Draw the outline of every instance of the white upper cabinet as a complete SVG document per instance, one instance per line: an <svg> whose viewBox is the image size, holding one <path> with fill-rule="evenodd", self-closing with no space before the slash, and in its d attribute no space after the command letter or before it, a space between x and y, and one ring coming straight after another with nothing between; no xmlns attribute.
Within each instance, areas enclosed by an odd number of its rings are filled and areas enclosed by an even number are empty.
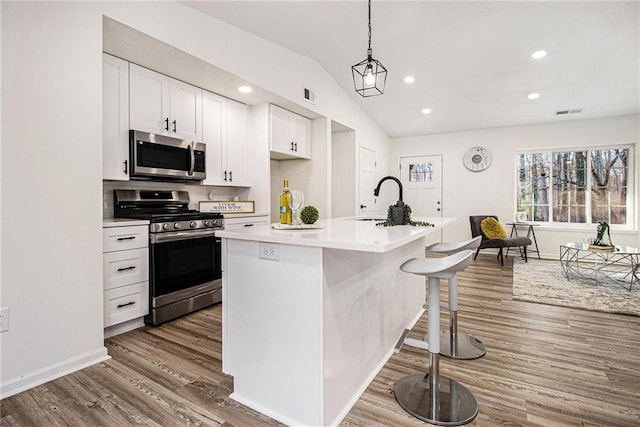
<svg viewBox="0 0 640 427"><path fill-rule="evenodd" d="M308 119L297 114L293 113L274 105L270 105L270 141L271 157L274 159L311 158L311 121Z"/></svg>
<svg viewBox="0 0 640 427"><path fill-rule="evenodd" d="M134 64L130 64L130 125L131 129L170 136L182 139L202 142L202 89L196 87Z"/></svg>
<svg viewBox="0 0 640 427"><path fill-rule="evenodd" d="M205 185L230 186L251 186L247 133L247 118L248 110L247 106L204 90L203 99L203 141L206 145L206 162L207 178L201 183Z"/></svg>
<svg viewBox="0 0 640 427"><path fill-rule="evenodd" d="M129 180L128 166L129 102L129 62L103 53L103 179L110 180Z"/></svg>

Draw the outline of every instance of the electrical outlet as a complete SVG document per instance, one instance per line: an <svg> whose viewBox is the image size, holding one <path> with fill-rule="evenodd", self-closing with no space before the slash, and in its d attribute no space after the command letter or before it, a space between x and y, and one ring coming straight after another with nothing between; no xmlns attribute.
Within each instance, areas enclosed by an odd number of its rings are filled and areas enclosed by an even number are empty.
<svg viewBox="0 0 640 427"><path fill-rule="evenodd" d="M0 308L0 332L5 332L9 330L9 307L2 307L4 308Z"/></svg>
<svg viewBox="0 0 640 427"><path fill-rule="evenodd" d="M279 248L279 244L259 242L259 258L266 259L275 260L279 260L279 255L280 253Z"/></svg>

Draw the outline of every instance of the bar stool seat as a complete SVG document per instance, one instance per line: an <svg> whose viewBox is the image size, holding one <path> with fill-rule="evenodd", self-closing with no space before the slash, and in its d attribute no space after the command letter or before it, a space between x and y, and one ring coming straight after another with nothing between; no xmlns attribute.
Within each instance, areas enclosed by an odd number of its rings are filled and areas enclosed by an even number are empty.
<svg viewBox="0 0 640 427"><path fill-rule="evenodd" d="M466 424L477 416L478 408L476 399L468 389L453 379L440 376L439 371L440 337L440 279L445 278L451 280L457 273L471 264L474 251L467 249L443 258L416 258L408 260L400 266L401 271L426 277L428 284L428 331L426 341L406 337L410 330L405 330L395 348L398 353L403 344L429 350L429 371L426 375L421 373L407 376L397 381L394 388L395 398L403 409L415 417L431 424L453 426Z"/></svg>
<svg viewBox="0 0 640 427"><path fill-rule="evenodd" d="M457 328L458 294L457 277L454 277L449 280L449 302L440 305L444 308L448 308L450 313L449 324L449 333L443 333L440 340L441 344L441 349L440 354L449 358L461 360L468 360L480 358L486 354L486 345L473 336L463 333L459 333ZM483 236L474 237L476 238L461 242L441 242L427 247L426 250L435 253L450 255L465 250L476 250L479 246Z"/></svg>

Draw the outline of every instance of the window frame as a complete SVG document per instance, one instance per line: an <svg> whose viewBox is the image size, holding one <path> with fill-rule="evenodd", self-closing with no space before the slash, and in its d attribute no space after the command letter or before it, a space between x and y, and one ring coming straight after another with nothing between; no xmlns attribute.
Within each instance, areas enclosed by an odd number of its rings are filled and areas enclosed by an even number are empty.
<svg viewBox="0 0 640 427"><path fill-rule="evenodd" d="M576 147L552 147L540 149L517 150L514 155L514 212L518 213L518 206L520 186L520 173L519 156L529 154L547 154L548 158L548 208L550 221L540 221L530 217L527 222L551 228L576 229L591 228L598 223L591 222L592 214L591 198L592 190L592 176L591 172L592 162L592 151L619 149L628 149L628 165L626 208L626 224L610 224L611 229L635 231L637 220L637 201L636 182L638 178L635 166L636 159L635 144L609 144L607 145L600 145ZM565 153L586 151L587 163L587 179L585 185L585 212L586 222L563 222L553 221L554 197L554 182L553 157L555 153ZM537 205L535 198L532 202L532 208Z"/></svg>

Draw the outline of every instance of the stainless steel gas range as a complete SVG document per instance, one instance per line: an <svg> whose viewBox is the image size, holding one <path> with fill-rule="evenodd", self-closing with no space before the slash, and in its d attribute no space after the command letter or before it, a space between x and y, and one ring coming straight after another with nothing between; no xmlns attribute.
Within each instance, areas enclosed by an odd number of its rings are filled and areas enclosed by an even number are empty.
<svg viewBox="0 0 640 427"><path fill-rule="evenodd" d="M224 217L219 213L205 213L188 210L189 200L188 192L182 191L115 190L114 207L114 217L119 218L149 219L150 223L149 236L150 293L149 298L149 313L145 318L145 324L157 325L222 301L221 258L221 239L215 236L216 231L224 229Z"/></svg>

